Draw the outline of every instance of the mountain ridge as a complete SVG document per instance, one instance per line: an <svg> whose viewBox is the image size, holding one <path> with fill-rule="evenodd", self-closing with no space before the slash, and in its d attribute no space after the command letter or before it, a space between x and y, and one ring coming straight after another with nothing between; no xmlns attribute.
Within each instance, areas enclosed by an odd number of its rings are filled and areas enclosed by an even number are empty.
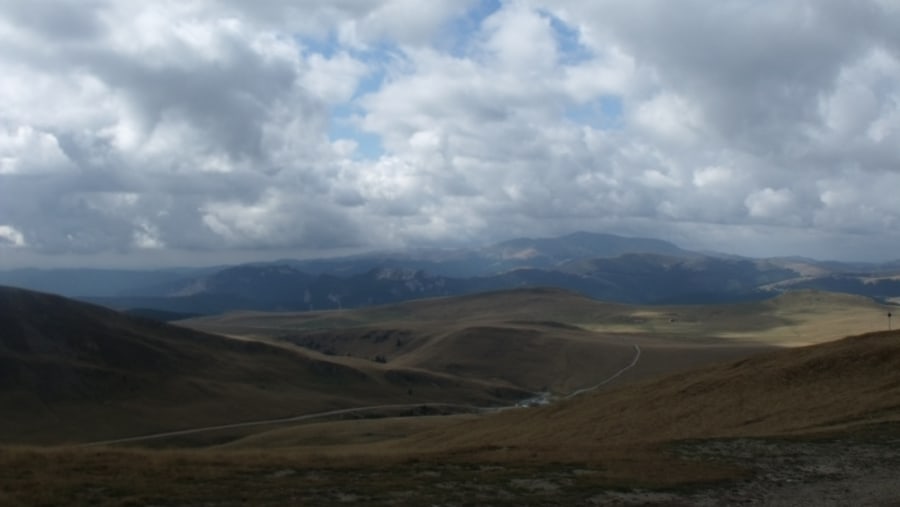
<svg viewBox="0 0 900 507"><path fill-rule="evenodd" d="M790 289L820 289L846 292L887 300L900 297L900 266L897 262L881 264L839 263L794 257L756 259L730 255L712 255L685 250L669 242L651 238L631 238L609 234L578 232L554 238L517 238L476 249L427 249L359 255L345 258L260 262L231 266L167 272L122 272L122 280L116 280L116 271L73 272L61 277L59 271L48 271L43 279L36 270L0 273L0 283L10 278L24 286L60 289L59 293L122 310L140 310L148 315L213 314L236 310L290 311L353 308L431 297L440 297L522 287L553 286L575 291L594 298L628 303L679 304L745 301L764 299ZM83 294L91 285L78 285L93 274L100 278L99 294Z"/></svg>

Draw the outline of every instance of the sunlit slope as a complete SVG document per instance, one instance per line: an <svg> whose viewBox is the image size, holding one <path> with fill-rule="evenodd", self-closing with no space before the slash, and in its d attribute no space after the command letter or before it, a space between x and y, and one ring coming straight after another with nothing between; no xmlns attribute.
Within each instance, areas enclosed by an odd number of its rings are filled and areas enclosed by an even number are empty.
<svg viewBox="0 0 900 507"><path fill-rule="evenodd" d="M744 357L774 345L791 345L832 340L846 335L875 330L886 325L886 309L866 298L817 292L790 293L762 302L722 305L668 306L633 306L601 302L557 289L525 289L449 298L430 299L389 306L337 312L287 313L242 312L182 321L186 326L225 334L290 343L335 356L364 358L393 365L473 378L490 379L531 390L549 390L560 394L601 382L631 362L639 346L641 359L613 382L620 384L716 361Z"/></svg>
<svg viewBox="0 0 900 507"><path fill-rule="evenodd" d="M290 313L240 312L181 321L187 326L226 333L266 336L278 336L287 332L362 328L368 326L387 328L413 324L443 326L464 323L469 326L502 323L553 323L610 333L622 333L690 339L719 338L735 338L791 344L831 341L848 335L886 329L886 314L891 308L860 296L814 291L788 292L766 301L723 305L641 306L601 302L566 291L553 289L523 289L449 298L436 298L394 305L345 311Z"/></svg>
<svg viewBox="0 0 900 507"><path fill-rule="evenodd" d="M657 337L672 337L694 342L699 342L713 337L730 340L739 340L783 346L796 346L831 341L851 335L887 329L887 314L892 308L861 296L805 290L784 293L766 301L720 305L699 305L624 307L623 311L611 312L582 325L589 329L641 334Z"/></svg>
<svg viewBox="0 0 900 507"><path fill-rule="evenodd" d="M612 390L597 391L547 407L511 411L398 441L394 449L418 449L425 453L448 453L494 459L529 458L571 460L591 460L614 448L645 446L685 439L752 436L795 435L857 428L872 424L900 420L900 332L879 332L813 346L781 350L660 378Z"/></svg>

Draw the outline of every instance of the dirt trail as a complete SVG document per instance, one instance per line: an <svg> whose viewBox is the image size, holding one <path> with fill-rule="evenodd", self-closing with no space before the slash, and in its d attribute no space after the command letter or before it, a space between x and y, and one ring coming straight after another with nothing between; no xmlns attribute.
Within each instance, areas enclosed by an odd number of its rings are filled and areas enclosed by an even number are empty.
<svg viewBox="0 0 900 507"><path fill-rule="evenodd" d="M630 363L602 381L595 385L577 390L563 397L562 399L569 399L584 393L595 390L611 382L619 377L628 370L636 366L641 357L641 349L639 345L634 344L635 355Z"/></svg>
<svg viewBox="0 0 900 507"><path fill-rule="evenodd" d="M484 407L469 405L434 403L418 403L412 404L379 405L344 409L281 418L252 421L194 428L115 439L91 442L78 445L78 447L88 447L140 442L202 433L222 430L237 429L256 426L271 425L298 422L343 415L360 414L374 411L428 408L433 409L447 409L467 412L490 413L522 407L519 403L503 407ZM560 399L569 399L580 394L597 389L614 380L637 364L641 355L641 349L638 345L634 345L635 355L630 363L595 385L577 390Z"/></svg>
<svg viewBox="0 0 900 507"><path fill-rule="evenodd" d="M335 410L282 418L252 421L194 428L123 438L91 442L77 445L77 447L88 447L137 442L223 430L234 429L256 426L283 424L344 415L361 414L368 412L390 410L423 409L444 409L457 410L463 412L480 412L486 408L477 406L435 403L416 403L412 404L379 405Z"/></svg>

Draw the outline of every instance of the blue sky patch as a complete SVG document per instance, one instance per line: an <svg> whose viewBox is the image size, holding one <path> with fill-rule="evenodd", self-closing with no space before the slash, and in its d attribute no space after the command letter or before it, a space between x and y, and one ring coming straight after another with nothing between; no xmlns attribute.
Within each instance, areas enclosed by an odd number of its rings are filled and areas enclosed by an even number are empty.
<svg viewBox="0 0 900 507"><path fill-rule="evenodd" d="M335 106L332 111L328 134L331 142L342 139L354 140L357 144L356 154L359 159L376 160L385 153L379 136L369 132L365 132L357 127L357 117L362 114L362 110L350 103Z"/></svg>
<svg viewBox="0 0 900 507"><path fill-rule="evenodd" d="M621 128L623 119L623 103L621 97L610 95L605 95L586 104L579 104L568 107L565 114L566 118L575 123L591 127L598 130L612 130Z"/></svg>
<svg viewBox="0 0 900 507"><path fill-rule="evenodd" d="M559 18L547 12L540 13L549 20L557 42L561 59L561 63L568 65L577 64L589 60L594 56L592 51L587 47L581 43L579 31Z"/></svg>
<svg viewBox="0 0 900 507"><path fill-rule="evenodd" d="M447 25L445 40L439 42L438 47L456 57L463 57L470 54L473 40L478 36L484 21L502 7L502 2L498 0L481 0L474 3L473 7L463 16L456 18Z"/></svg>

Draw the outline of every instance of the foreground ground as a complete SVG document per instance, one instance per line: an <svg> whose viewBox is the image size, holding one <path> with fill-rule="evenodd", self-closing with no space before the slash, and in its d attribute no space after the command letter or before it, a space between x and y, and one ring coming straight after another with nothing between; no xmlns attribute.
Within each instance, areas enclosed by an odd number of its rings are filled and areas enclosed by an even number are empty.
<svg viewBox="0 0 900 507"><path fill-rule="evenodd" d="M678 506L710 505L829 506L849 505L876 506L899 505L900 485L895 479L900 465L900 425L882 425L854 435L832 435L809 439L739 439L681 442L659 451L642 450L610 455L597 462L580 464L544 463L464 462L448 457L444 460L408 459L381 462L290 453L46 449L4 449L0 454L0 504L7 506L58 505L118 506L123 505L221 506L260 505L426 505L449 506L476 505L655 505Z"/></svg>

